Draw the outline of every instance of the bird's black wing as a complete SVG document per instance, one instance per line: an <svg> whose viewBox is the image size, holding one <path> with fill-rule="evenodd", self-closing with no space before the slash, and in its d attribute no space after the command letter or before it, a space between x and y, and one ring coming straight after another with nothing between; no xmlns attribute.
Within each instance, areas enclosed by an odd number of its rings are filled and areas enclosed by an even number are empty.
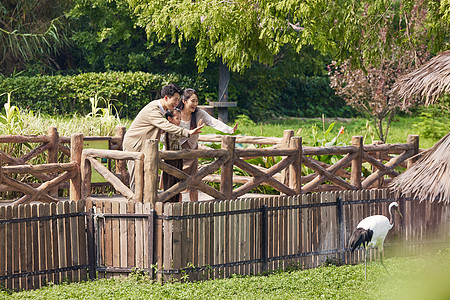
<svg viewBox="0 0 450 300"><path fill-rule="evenodd" d="M353 233L350 238L349 240L349 244L348 244L351 249L352 252L356 249L361 245L365 247L371 240L373 235L373 231L370 229L357 228Z"/></svg>

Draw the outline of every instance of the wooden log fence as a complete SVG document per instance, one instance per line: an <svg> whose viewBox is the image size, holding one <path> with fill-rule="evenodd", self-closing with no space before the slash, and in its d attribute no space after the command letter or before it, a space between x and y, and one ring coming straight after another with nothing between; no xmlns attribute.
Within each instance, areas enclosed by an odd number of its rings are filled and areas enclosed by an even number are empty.
<svg viewBox="0 0 450 300"><path fill-rule="evenodd" d="M405 162L419 152L417 136L409 136L407 144L362 145L362 137L353 137L351 146L317 147L302 146L301 138L295 137L292 130L285 130L283 138L212 136L200 136L200 141L216 142L221 139L223 149L170 151L159 151L158 145L150 145L146 155L128 153L124 156L121 150L125 127L118 127L114 137L87 137L77 134L69 138L59 136L55 127L50 127L48 136L1 136L0 142L42 143L42 145L19 158L14 158L6 153L0 153L3 162L9 165L2 168L0 191L14 190L25 194L14 204L27 203L36 200L48 202L58 202L56 190L66 185L70 181L70 199L75 200L88 197L91 192L86 190L95 184L84 182L91 176L89 168L92 167L106 179L106 185L110 185L128 199L153 203L166 201L189 186L200 190L216 199L236 199L262 184L271 186L282 194L289 195L321 191L366 189L387 186L391 179L399 174L395 169L399 166L405 166ZM214 158L212 163L202 166L198 173L191 176L163 162L172 159L188 159L191 158ZM158 169L181 179L179 183L163 193L158 193ZM128 187L128 177L126 167L126 160L135 160L137 168L136 176L136 191L131 191ZM253 157L282 157L281 161L272 166L264 167L250 164L247 160ZM109 140L109 150L86 149L83 157L82 141ZM48 149L49 163L41 166L25 164L25 162ZM28 183L15 180L10 174L30 174L44 183ZM98 162L98 157L116 161L116 169L115 173ZM273 146L268 148L235 148L236 143L249 143ZM340 160L331 165L319 160L324 155L343 156ZM56 147L61 152L70 156L71 163L57 163ZM363 163L368 163L373 171L366 178L362 173ZM219 190L214 188L204 182L221 182ZM232 174L235 168L241 169L247 176ZM302 175L302 166L308 168L308 172ZM220 174L212 174L220 169ZM64 146L70 142L71 147ZM235 183L239 185L233 190ZM108 153L101 151L114 151ZM142 165L143 160L148 161Z"/></svg>

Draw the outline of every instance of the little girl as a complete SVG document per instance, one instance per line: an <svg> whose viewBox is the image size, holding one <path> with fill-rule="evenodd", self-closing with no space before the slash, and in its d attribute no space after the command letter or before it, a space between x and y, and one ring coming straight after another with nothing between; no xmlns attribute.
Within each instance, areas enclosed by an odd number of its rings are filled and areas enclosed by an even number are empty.
<svg viewBox="0 0 450 300"><path fill-rule="evenodd" d="M162 138L162 141L165 146L165 150L171 150L175 151L177 150L181 150L181 146L180 141L181 136L166 132L165 132ZM168 121L174 125L179 126L181 122L181 113L179 109L175 108L175 109L166 111L165 116ZM162 174L162 186L164 191L168 189L180 181L181 180L177 178L164 172ZM169 164L181 170L182 170L183 166L183 159L178 159L176 160L165 160L165 163ZM181 194L178 194L168 200L168 202L181 202L182 199Z"/></svg>

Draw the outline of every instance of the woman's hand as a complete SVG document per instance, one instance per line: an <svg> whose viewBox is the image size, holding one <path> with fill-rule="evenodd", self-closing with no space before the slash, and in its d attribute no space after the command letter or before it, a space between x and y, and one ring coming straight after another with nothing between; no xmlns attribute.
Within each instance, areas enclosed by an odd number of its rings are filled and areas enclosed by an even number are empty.
<svg viewBox="0 0 450 300"><path fill-rule="evenodd" d="M190 136L201 133L201 129L206 125L204 124L200 124L199 126L194 129L190 130L189 129L189 134Z"/></svg>

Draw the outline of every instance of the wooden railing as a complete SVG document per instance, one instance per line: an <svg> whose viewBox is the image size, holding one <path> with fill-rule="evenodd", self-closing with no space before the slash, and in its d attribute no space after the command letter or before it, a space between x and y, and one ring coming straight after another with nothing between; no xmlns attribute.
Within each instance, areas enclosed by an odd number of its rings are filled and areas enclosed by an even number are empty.
<svg viewBox="0 0 450 300"><path fill-rule="evenodd" d="M37 143L41 145L18 158L12 157L9 153L0 152L4 166L0 170L0 191L17 191L26 194L13 203L28 203L35 200L50 202L57 202L58 188L68 187L66 182L70 181L70 199L75 200L89 198L91 183L86 181L91 175L90 167L94 168L107 182L102 185L112 185L117 192L129 199L140 202L164 202L188 187L193 187L204 192L216 199L236 199L260 185L269 185L283 194L290 195L313 192L337 190L354 190L386 187L390 180L400 174L394 169L399 166L407 167L415 161L410 158L419 153L418 136L409 136L406 144L384 144L362 145L362 137L353 137L351 146L319 147L303 147L301 138L295 137L293 130L285 130L283 138L209 135L200 136L199 140L205 142L222 142L222 149L167 151L159 151L158 141L149 141L145 153L120 152L126 127L117 127L115 137L85 137L79 133L70 137L59 137L56 127L50 127L48 135L40 136L0 136L0 143ZM201 158L215 159L212 163L202 166L197 173L191 176L165 163L167 159L199 159ZM179 178L180 182L166 191L158 194L158 174L161 170ZM282 157L279 163L266 167L250 164L249 157ZM131 191L128 186L127 160L134 160L137 166L135 191ZM83 141L108 140L109 150L83 149ZM32 165L26 162L44 152L48 151L48 164ZM31 175L43 183L28 183L13 179L16 173ZM115 161L115 173L98 162L97 158L104 158ZM333 164L327 164L319 159L325 155L341 158ZM236 148L236 144L248 144L265 145L265 148ZM246 176L234 175L232 170L237 168L250 175ZM210 186L206 182L220 182L220 190ZM58 154L64 159L65 163L58 162ZM361 173L366 162L365 176ZM69 156L70 162L64 157L61 153ZM233 190L234 183L240 185Z"/></svg>
<svg viewBox="0 0 450 300"><path fill-rule="evenodd" d="M0 151L0 191L16 191L25 194L13 202L13 204L22 204L37 200L47 202L58 202L58 186L69 180L79 180L79 166L75 155L71 155L71 161L68 163L58 163L59 136L55 127L49 127L48 135L40 136L0 136L0 143L33 143L40 144L38 147L31 150L20 157L16 158L7 153ZM47 159L48 163L37 165L28 164L27 162L44 152L47 151ZM32 176L43 183L32 183L19 181L13 178L17 174L21 175L26 174ZM75 135L71 137L74 145L72 151L82 146L82 141L75 139ZM3 162L7 166L2 166Z"/></svg>

